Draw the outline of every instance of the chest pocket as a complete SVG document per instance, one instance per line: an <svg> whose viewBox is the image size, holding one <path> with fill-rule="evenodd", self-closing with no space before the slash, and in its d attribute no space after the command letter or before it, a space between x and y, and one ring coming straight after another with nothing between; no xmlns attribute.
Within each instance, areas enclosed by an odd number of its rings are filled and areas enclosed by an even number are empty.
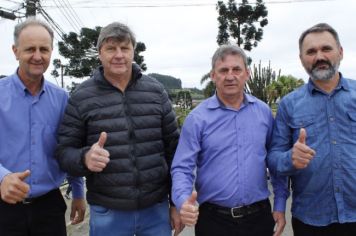
<svg viewBox="0 0 356 236"><path fill-rule="evenodd" d="M315 116L311 115L309 116L300 117L292 118L292 119L288 124L292 131L293 135L293 143L295 143L299 136L300 130L302 128L304 128L306 130L307 140L313 137L317 134L316 121Z"/></svg>
<svg viewBox="0 0 356 236"><path fill-rule="evenodd" d="M356 112L349 112L351 111L347 112L347 114L350 120L351 130L352 133L356 133Z"/></svg>

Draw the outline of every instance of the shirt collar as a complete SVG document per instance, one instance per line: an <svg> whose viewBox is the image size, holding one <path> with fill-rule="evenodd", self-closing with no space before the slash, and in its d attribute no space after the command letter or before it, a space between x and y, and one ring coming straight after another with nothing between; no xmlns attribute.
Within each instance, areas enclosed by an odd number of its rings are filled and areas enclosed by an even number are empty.
<svg viewBox="0 0 356 236"><path fill-rule="evenodd" d="M22 91L22 95L25 96L27 92L28 93L29 93L26 87L21 80L18 75L18 69L17 69L13 76L13 82L15 87L20 91ZM44 81L44 77L43 79L42 86L39 93L37 94L39 95L43 94L46 90L47 85L45 79Z"/></svg>
<svg viewBox="0 0 356 236"><path fill-rule="evenodd" d="M215 94L209 99L208 106L206 106L210 109L223 108L225 108L225 106L220 100L215 91ZM251 95L249 94L244 93L244 97L243 102L244 106L248 105L249 103L253 103L257 101L257 99Z"/></svg>
<svg viewBox="0 0 356 236"><path fill-rule="evenodd" d="M339 89L344 89L345 91L349 91L349 84L347 80L341 75L343 74L339 72L340 78L337 86L335 87L334 91L341 90ZM309 78L308 85L308 90L310 94L312 94L317 91L321 92L321 90L315 86L315 84L311 78Z"/></svg>

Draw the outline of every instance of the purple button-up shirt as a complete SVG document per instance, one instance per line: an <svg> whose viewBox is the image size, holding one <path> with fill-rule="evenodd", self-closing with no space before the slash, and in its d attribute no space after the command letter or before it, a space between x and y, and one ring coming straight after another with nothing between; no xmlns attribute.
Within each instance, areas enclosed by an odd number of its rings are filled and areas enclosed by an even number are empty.
<svg viewBox="0 0 356 236"><path fill-rule="evenodd" d="M41 90L36 96L32 96L28 91L16 73L8 77L0 79L0 183L6 174L17 172L22 172L28 169L32 172L25 181L30 185L30 192L28 197L34 197L42 195L60 186L66 175L59 167L58 163L54 156L54 151L57 144L56 133L67 103L68 94L63 90L45 80ZM73 187L73 198L83 198L83 182L82 178L68 178Z"/></svg>
<svg viewBox="0 0 356 236"><path fill-rule="evenodd" d="M182 129L178 147L174 157L171 171L173 180L172 196L178 210L191 194L194 182L198 195L198 203L208 202L227 207L233 207L247 205L268 198L270 194L267 183L266 157L273 127L273 116L268 106L254 97L246 94L243 103L239 109L225 107L218 99L216 95L204 101L188 115ZM285 211L285 206L288 195L286 178L277 179L272 176L272 182L275 194L274 211Z"/></svg>

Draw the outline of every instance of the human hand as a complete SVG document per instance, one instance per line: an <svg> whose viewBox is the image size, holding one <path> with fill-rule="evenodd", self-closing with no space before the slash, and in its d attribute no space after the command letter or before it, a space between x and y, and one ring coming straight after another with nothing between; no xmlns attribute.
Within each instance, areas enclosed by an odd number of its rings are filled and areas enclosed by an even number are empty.
<svg viewBox="0 0 356 236"><path fill-rule="evenodd" d="M187 226L194 226L197 222L199 212L196 200L197 198L197 192L195 191L193 191L191 195L183 204L181 208L180 213L182 223L186 225Z"/></svg>
<svg viewBox="0 0 356 236"><path fill-rule="evenodd" d="M178 236L180 232L184 229L185 225L181 222L180 216L176 208L177 207L171 206L170 209L170 214L171 226L174 231L174 236Z"/></svg>
<svg viewBox="0 0 356 236"><path fill-rule="evenodd" d="M285 213L283 212L273 212L272 214L276 225L275 228L275 230L273 236L280 236L282 233L284 229L286 224Z"/></svg>
<svg viewBox="0 0 356 236"><path fill-rule="evenodd" d="M307 137L306 131L303 127L302 129L301 127L299 137L295 144L293 145L292 152L292 162L295 168L298 169L302 169L307 167L315 155L315 151L308 146L306 144L306 135Z"/></svg>
<svg viewBox="0 0 356 236"><path fill-rule="evenodd" d="M107 133L105 132L101 132L98 142L94 143L91 147L89 151L85 154L85 164L90 171L97 172L101 172L105 168L107 164L110 160L109 157L110 156L109 152L105 149L104 148L105 143L107 139Z"/></svg>
<svg viewBox="0 0 356 236"><path fill-rule="evenodd" d="M79 223L83 221L85 216L86 206L85 200L83 199L77 199L73 198L71 206L71 211L70 216L71 224L74 225Z"/></svg>
<svg viewBox="0 0 356 236"><path fill-rule="evenodd" d="M15 204L24 200L28 194L30 189L30 186L24 181L30 174L30 172L31 171L27 170L23 172L18 172L9 174L4 177L0 185L0 187L1 199L7 203L11 204Z"/></svg>

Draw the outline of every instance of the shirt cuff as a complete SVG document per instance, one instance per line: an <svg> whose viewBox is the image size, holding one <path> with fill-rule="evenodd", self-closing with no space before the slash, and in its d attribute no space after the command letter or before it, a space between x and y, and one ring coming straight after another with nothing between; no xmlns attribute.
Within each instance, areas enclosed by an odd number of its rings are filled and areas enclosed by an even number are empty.
<svg viewBox="0 0 356 236"><path fill-rule="evenodd" d="M181 196L174 201L175 204L178 211L179 213L183 204L189 197L189 195L183 195Z"/></svg>
<svg viewBox="0 0 356 236"><path fill-rule="evenodd" d="M12 173L13 172L11 172L5 168L1 166L0 167L0 185L2 181L5 176Z"/></svg>
<svg viewBox="0 0 356 236"><path fill-rule="evenodd" d="M279 159L278 167L277 172L283 175L292 175L296 173L298 171L294 166L292 162L292 152L291 150L289 151Z"/></svg>
<svg viewBox="0 0 356 236"><path fill-rule="evenodd" d="M84 199L84 182L83 177L72 177L68 176L67 179L68 179L68 183L71 184L72 188L72 192L73 198L78 199Z"/></svg>
<svg viewBox="0 0 356 236"><path fill-rule="evenodd" d="M288 200L280 197L274 197L274 200L273 211L284 212L285 212L286 206L286 201Z"/></svg>

